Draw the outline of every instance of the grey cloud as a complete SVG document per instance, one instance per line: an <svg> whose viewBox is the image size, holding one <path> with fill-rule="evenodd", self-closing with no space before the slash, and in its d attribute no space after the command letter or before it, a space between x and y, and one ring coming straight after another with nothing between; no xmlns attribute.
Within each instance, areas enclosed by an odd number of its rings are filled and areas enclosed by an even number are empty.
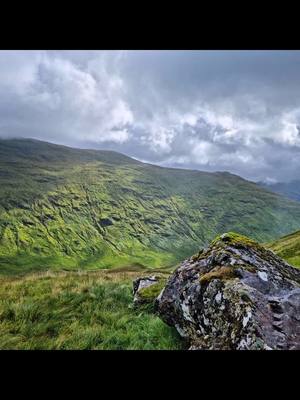
<svg viewBox="0 0 300 400"><path fill-rule="evenodd" d="M105 148L120 151L141 160L167 166L208 170L227 170L253 180L291 180L297 178L300 165L300 67L300 51L32 51L0 51L0 135L7 137L32 137L78 147Z"/></svg>

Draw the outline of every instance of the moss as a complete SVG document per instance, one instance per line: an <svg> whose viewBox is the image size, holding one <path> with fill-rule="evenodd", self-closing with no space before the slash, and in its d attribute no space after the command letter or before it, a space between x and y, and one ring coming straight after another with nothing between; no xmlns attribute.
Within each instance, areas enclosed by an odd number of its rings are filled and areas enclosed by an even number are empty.
<svg viewBox="0 0 300 400"><path fill-rule="evenodd" d="M166 284L166 279L161 279L156 283L154 284L144 288L139 291L139 293L140 297L147 301L154 300L160 293L165 286Z"/></svg>
<svg viewBox="0 0 300 400"><path fill-rule="evenodd" d="M204 251L202 248L199 252L191 257L192 261L194 262L199 260Z"/></svg>
<svg viewBox="0 0 300 400"><path fill-rule="evenodd" d="M253 266L254 265L244 264L243 267L243 269L249 271L247 272L256 273L257 271L257 267Z"/></svg>
<svg viewBox="0 0 300 400"><path fill-rule="evenodd" d="M223 280L235 278L236 277L235 272L235 268L227 266L224 266L220 268L215 268L209 272L201 276L199 280L201 284L205 283L209 283L212 279L219 279Z"/></svg>
<svg viewBox="0 0 300 400"><path fill-rule="evenodd" d="M241 291L240 293L241 297L241 300L245 301L243 302L251 303L252 301L252 300L249 295L250 294L245 291Z"/></svg>
<svg viewBox="0 0 300 400"><path fill-rule="evenodd" d="M258 243L247 237L236 233L234 232L228 232L218 236L212 241L211 245L214 246L220 243L224 243L229 244L236 246L243 245L241 246L257 247L261 247Z"/></svg>

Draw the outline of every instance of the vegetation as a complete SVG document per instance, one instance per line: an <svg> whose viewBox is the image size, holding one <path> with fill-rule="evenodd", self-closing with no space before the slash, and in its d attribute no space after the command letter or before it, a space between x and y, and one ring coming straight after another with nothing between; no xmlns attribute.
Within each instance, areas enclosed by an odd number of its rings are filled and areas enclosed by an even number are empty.
<svg viewBox="0 0 300 400"><path fill-rule="evenodd" d="M224 280L233 278L235 275L234 267L230 266L225 266L218 268L214 269L207 273L201 276L199 280L201 284L208 283L212 280L215 279L220 279Z"/></svg>
<svg viewBox="0 0 300 400"><path fill-rule="evenodd" d="M147 287L143 288L139 291L139 297L143 299L143 301L148 302L146 301L152 302L160 293L165 286L167 281L167 279L163 279L163 278L158 281L158 282Z"/></svg>
<svg viewBox="0 0 300 400"><path fill-rule="evenodd" d="M251 247L255 246L259 246L259 244L245 236L238 234L234 232L228 232L218 236L212 241L211 245L214 245L218 243L221 244L231 244L235 246L240 246L238 245L245 246L251 246Z"/></svg>
<svg viewBox="0 0 300 400"><path fill-rule="evenodd" d="M148 275L152 270L136 265L129 268L120 268L92 271L55 271L51 270L14 276L0 276L0 349L149 349L185 349L185 344L174 329L164 324L160 318L153 313L153 300L162 290L170 273L168 269L157 268L160 279L157 283L141 290L140 295L147 300L152 300L144 305L137 307L133 306L132 282L137 276ZM267 246L279 253L283 250L285 258L291 256L295 260L295 248L300 249L300 231ZM212 242L212 246L224 245L262 247L255 242L239 234L230 232L218 237ZM216 268L205 274L200 278L201 283L207 283L214 278L229 279L234 276L234 268L224 267ZM205 252L200 251L193 259L201 257Z"/></svg>
<svg viewBox="0 0 300 400"><path fill-rule="evenodd" d="M72 149L39 141L15 139L11 140L0 140L0 273L11 274L44 270L91 270L134 266L147 268L170 267L199 250L218 234L232 230L260 241L269 241L300 227L300 204L264 190L255 184L228 173L207 173L196 171L163 168L142 163L115 152Z"/></svg>
<svg viewBox="0 0 300 400"><path fill-rule="evenodd" d="M259 184L266 189L275 193L277 193L285 196L293 200L300 201L300 181L298 180L292 180L294 181L286 182L281 182L270 184L265 184L260 182Z"/></svg>
<svg viewBox="0 0 300 400"><path fill-rule="evenodd" d="M122 349L181 349L183 344L176 331L165 324L155 315L146 308L136 310L132 305L132 281L138 272L116 272L99 271L84 273L67 272L35 273L22 278L10 277L0 277L0 349Z"/></svg>
<svg viewBox="0 0 300 400"><path fill-rule="evenodd" d="M292 265L300 268L300 231L290 234L270 243L266 244L266 247L274 251L278 255Z"/></svg>
<svg viewBox="0 0 300 400"><path fill-rule="evenodd" d="M133 306L132 282L135 277L154 272L160 274L161 280L156 284L143 289L140 294L149 301L160 293L170 272L179 261L189 256L208 244L216 235L229 231L225 240L235 245L259 245L242 235L248 235L258 241L269 241L292 230L300 229L300 204L270 192L237 176L226 173L213 173L163 168L142 163L115 152L73 149L33 140L0 140L0 349L179 349L185 346L176 331L163 323L153 312L152 303L138 308ZM292 264L300 266L300 231L267 245ZM218 271L211 271L201 278L206 282L217 277L228 278L232 272L225 268ZM195 260L203 255L201 251L194 256Z"/></svg>

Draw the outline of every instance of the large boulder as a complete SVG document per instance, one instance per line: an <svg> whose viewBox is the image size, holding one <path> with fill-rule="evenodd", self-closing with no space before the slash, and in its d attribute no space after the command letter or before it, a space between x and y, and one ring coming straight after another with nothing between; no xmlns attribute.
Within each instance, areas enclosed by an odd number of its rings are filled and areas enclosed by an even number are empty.
<svg viewBox="0 0 300 400"><path fill-rule="evenodd" d="M233 233L227 233L215 239L208 248L182 263L169 279L165 287L156 300L155 307L161 318L169 325L175 327L181 336L188 340L191 349L300 349L300 271L288 264L273 253L247 238Z"/></svg>

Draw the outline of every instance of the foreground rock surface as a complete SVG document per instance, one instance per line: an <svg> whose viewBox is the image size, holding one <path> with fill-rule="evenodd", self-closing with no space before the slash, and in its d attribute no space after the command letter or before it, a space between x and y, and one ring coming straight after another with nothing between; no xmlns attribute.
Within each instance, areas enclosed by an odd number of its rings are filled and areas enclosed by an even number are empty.
<svg viewBox="0 0 300 400"><path fill-rule="evenodd" d="M191 349L300 349L300 271L286 263L272 252L265 249L249 239L233 233L228 233L219 237L212 242L209 248L182 263L169 279L165 287L156 300L155 307L163 321L176 328L180 335L188 340Z"/></svg>

